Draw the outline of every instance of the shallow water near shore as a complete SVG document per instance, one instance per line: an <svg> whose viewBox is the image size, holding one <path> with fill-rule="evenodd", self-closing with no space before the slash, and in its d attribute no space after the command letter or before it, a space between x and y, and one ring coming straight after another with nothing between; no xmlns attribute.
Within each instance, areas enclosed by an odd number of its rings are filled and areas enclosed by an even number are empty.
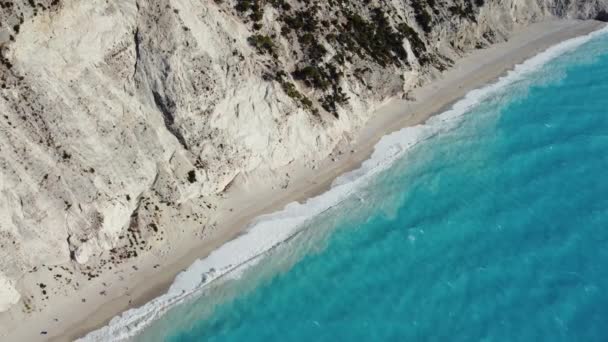
<svg viewBox="0 0 608 342"><path fill-rule="evenodd" d="M210 284L200 295L176 306L133 339L137 341L214 341L463 340L510 341L514 340L601 341L608 339L604 318L608 317L608 248L608 172L608 36L601 35L490 94L446 130L436 131L331 209L308 220L298 234L260 258L255 265Z"/></svg>

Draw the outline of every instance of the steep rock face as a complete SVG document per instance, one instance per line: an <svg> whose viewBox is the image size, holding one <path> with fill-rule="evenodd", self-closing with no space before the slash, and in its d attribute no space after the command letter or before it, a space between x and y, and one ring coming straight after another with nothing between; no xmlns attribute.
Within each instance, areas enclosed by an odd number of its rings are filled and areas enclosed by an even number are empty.
<svg viewBox="0 0 608 342"><path fill-rule="evenodd" d="M311 165L329 154L341 140L350 138L369 118L375 107L391 96L406 96L409 90L435 77L465 52L507 39L516 26L553 17L591 19L605 14L608 7L606 0L495 0L357 1L301 2L293 0L251 1L130 0L118 1L39 0L0 3L0 214L0 312L19 300L18 281L24 273L42 265L72 264L71 268L99 263L102 250L136 255L126 247L129 233L154 234L184 205L221 192L238 174L263 169L273 170L297 160ZM208 207L191 205L203 218ZM158 210L159 203L172 210Z"/></svg>

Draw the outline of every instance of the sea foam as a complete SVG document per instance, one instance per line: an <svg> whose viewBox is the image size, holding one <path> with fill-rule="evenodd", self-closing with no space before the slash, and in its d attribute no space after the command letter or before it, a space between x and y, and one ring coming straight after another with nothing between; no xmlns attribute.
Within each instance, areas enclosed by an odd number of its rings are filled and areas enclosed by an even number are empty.
<svg viewBox="0 0 608 342"><path fill-rule="evenodd" d="M339 177L334 181L330 190L303 203L291 203L277 213L261 216L249 225L247 233L225 244L213 252L207 258L197 260L186 270L179 274L167 292L139 308L131 309L112 319L109 324L83 337L78 341L118 341L127 339L135 335L171 308L198 294L210 283L222 277L238 277L241 271L257 262L266 253L284 241L297 234L306 221L343 201L375 175L385 169L415 145L437 134L451 129L457 126L465 113L501 89L520 80L553 59L585 43L597 35L608 33L608 26L590 34L565 41L518 65L504 77L499 78L497 82L469 92L464 98L453 105L451 109L432 117L424 124L412 127L407 127L385 136L376 144L372 156L358 169L347 173Z"/></svg>

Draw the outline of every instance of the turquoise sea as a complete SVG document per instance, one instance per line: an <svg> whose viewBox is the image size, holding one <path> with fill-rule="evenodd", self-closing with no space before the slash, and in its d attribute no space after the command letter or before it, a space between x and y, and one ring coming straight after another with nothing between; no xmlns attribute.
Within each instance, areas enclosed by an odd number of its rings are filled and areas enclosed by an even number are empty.
<svg viewBox="0 0 608 342"><path fill-rule="evenodd" d="M467 111L451 129L443 130L415 146L339 204L309 220L299 234L268 253L254 265L233 276L213 282L200 294L169 310L133 340L144 341L480 341L608 341L608 35L604 34L571 50L488 95Z"/></svg>

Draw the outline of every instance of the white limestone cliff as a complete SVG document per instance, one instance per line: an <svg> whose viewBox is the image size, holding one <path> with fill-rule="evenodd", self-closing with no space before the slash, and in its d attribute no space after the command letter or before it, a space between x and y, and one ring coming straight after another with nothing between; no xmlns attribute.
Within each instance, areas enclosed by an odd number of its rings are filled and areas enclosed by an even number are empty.
<svg viewBox="0 0 608 342"><path fill-rule="evenodd" d="M507 39L516 26L555 17L591 19L608 10L607 0L574 1L546 0L427 1L435 4L425 9L435 23L427 33L421 25L411 1L352 1L339 5L368 19L371 8L381 7L394 28L404 22L416 32L402 40L407 60L383 66L356 53L337 67L343 75L337 83L349 100L339 104L335 113L322 109L320 101L326 93L288 75L306 60L306 53L295 37L282 34L284 13L309 6L294 0L284 1L292 10L275 7L271 1L262 1L263 13L257 32L248 16L234 9L238 1L146 0L56 0L34 1L35 6L24 0L0 5L0 48L2 55L0 73L0 313L18 301L21 275L43 265L96 265L100 252L127 247L125 237L133 226L157 228L169 211L155 209L161 204L178 212L182 206L222 192L238 175L260 169L274 170L295 161L313 164L327 156L341 140L350 138L370 119L374 109L389 97L402 96L409 90L432 79L467 51ZM273 55L259 51L249 40L255 34L273 36ZM313 107L304 106L275 75L283 70L299 94L312 99ZM325 34L315 37L325 50L324 63L341 53ZM469 17L455 15L449 7L474 4ZM319 23L335 19L331 11L317 11ZM207 206L192 206L204 216ZM416 45L414 34L424 46Z"/></svg>

